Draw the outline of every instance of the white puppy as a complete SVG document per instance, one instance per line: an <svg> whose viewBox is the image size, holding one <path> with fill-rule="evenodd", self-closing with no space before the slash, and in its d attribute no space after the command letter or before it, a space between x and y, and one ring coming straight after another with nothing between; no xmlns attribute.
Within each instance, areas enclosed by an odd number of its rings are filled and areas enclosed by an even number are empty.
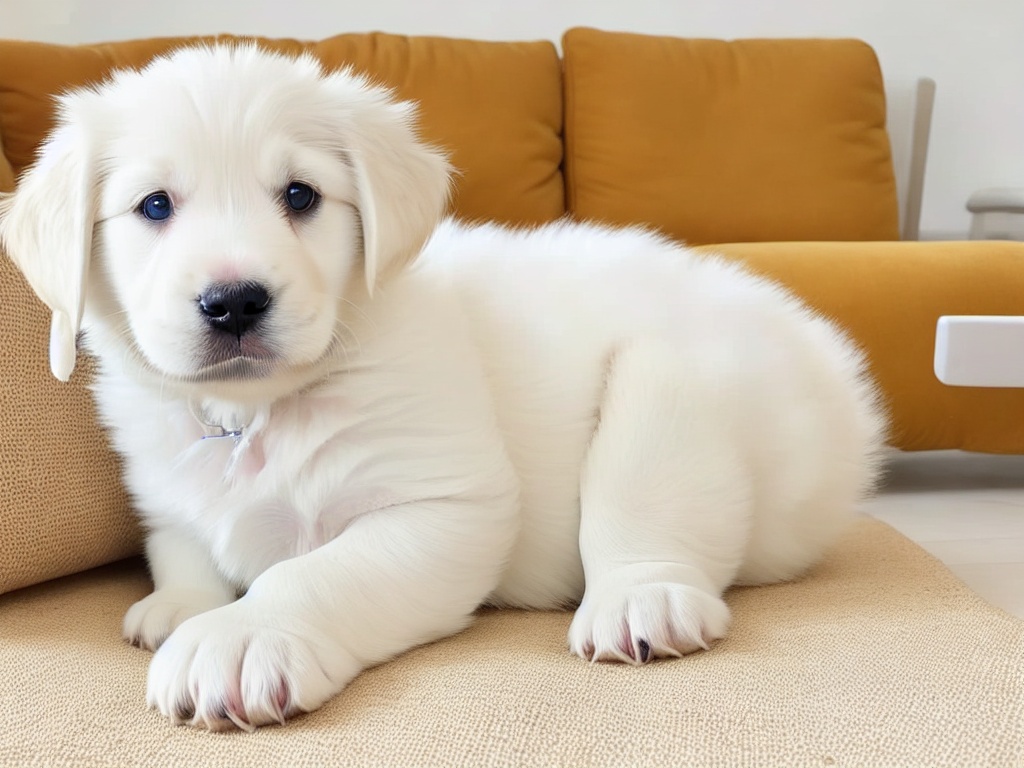
<svg viewBox="0 0 1024 768"><path fill-rule="evenodd" d="M367 667L466 627L480 604L550 609L580 602L567 639L572 652L586 659L640 662L702 649L725 632L730 615L721 595L729 585L793 579L822 555L875 478L884 425L859 355L838 330L778 287L717 259L697 256L648 232L563 223L526 232L441 222L450 183L446 160L415 137L413 108L349 72L324 74L311 58L287 59L248 47L188 49L61 98L57 128L0 212L2 243L54 314L50 361L58 378L71 375L77 330L101 366L94 390L144 525L155 591L128 611L123 628L129 641L154 650L147 701L170 719L210 728L253 727L318 707Z"/></svg>

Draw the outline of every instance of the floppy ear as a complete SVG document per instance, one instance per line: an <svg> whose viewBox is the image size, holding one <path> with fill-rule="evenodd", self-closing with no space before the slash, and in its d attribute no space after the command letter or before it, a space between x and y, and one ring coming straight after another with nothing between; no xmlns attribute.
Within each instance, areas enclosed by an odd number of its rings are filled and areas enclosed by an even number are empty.
<svg viewBox="0 0 1024 768"><path fill-rule="evenodd" d="M61 382L69 379L75 364L77 335L80 328L84 304L84 292L89 266L96 201L92 151L81 127L66 123L56 130L42 146L37 162L21 178L15 192L0 199L0 244L22 272L37 295L52 311L50 346L49 350L51 371Z"/></svg>
<svg viewBox="0 0 1024 768"><path fill-rule="evenodd" d="M376 285L412 261L444 214L449 197L451 168L444 153L421 142L416 133L416 104L396 101L388 90L371 85L367 80L347 70L328 76L327 81L337 105L348 112L340 124L343 128L343 149L354 171L358 207L362 222L365 280L371 296Z"/></svg>

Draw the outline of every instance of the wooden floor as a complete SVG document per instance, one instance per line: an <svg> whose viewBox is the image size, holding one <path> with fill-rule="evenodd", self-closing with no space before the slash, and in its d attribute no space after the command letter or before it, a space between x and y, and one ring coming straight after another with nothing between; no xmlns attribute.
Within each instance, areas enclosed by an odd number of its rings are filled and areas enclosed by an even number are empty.
<svg viewBox="0 0 1024 768"><path fill-rule="evenodd" d="M971 588L990 602L1024 619L1024 456L1003 457L955 452L895 454L890 464L887 480L876 498L864 505L864 511L888 523L940 559Z"/></svg>

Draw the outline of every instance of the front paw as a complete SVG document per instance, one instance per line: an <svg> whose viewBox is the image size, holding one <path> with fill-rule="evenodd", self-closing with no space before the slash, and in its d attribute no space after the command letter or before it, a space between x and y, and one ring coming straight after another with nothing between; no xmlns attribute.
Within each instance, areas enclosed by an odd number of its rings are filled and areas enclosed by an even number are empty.
<svg viewBox="0 0 1024 768"><path fill-rule="evenodd" d="M237 728L249 731L260 725L284 722L290 715L315 709L338 692L361 668L350 656L298 622L272 615L261 619L241 601L189 619L179 627L157 653L150 666L146 702L177 724L185 723L213 731Z"/></svg>
<svg viewBox="0 0 1024 768"><path fill-rule="evenodd" d="M606 660L640 664L659 657L676 657L701 649L707 649L710 642L723 636L728 626L730 615L728 608L721 599L693 586L667 582L615 586L607 585L595 590L588 589L583 601L575 615L569 631L569 650L585 659L595 661Z"/></svg>
<svg viewBox="0 0 1024 768"><path fill-rule="evenodd" d="M219 591L181 588L165 588L156 591L132 605L125 615L123 623L123 636L131 644L149 650L156 650L179 625L189 618L227 604L232 599Z"/></svg>

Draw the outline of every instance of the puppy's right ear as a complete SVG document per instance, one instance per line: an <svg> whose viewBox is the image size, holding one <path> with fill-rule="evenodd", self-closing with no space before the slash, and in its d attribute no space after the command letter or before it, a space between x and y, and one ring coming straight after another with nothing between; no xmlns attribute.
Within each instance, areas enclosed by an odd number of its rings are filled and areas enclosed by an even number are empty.
<svg viewBox="0 0 1024 768"><path fill-rule="evenodd" d="M96 212L95 157L84 127L65 119L42 146L36 163L21 178L15 192L0 199L0 245L18 266L37 295L52 311L49 355L52 374L61 381L69 380L75 364L77 335L81 324Z"/></svg>
<svg viewBox="0 0 1024 768"><path fill-rule="evenodd" d="M417 109L415 103L398 101L390 90L376 85L351 70L342 70L325 77L333 109L326 113L330 133L339 141L338 152L348 158L354 172L357 203L362 225L365 283L371 296L376 285L399 271L414 259L444 214L450 194L452 169L445 153L423 142L418 136Z"/></svg>

